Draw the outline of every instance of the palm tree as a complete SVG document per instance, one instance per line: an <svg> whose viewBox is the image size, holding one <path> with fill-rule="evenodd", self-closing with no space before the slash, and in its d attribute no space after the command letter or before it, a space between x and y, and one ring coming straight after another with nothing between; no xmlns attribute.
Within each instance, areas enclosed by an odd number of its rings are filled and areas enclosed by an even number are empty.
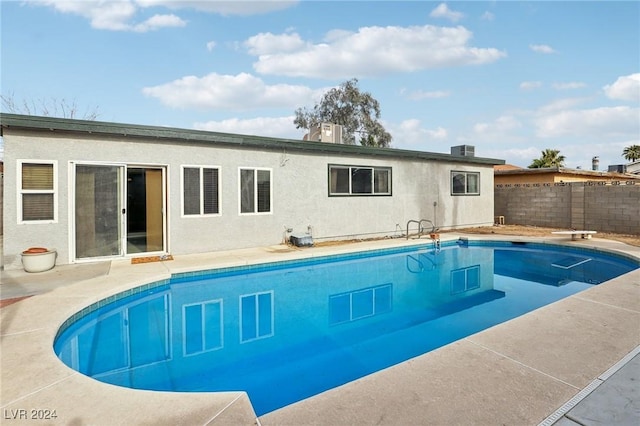
<svg viewBox="0 0 640 426"><path fill-rule="evenodd" d="M532 161L531 165L528 166L528 168L539 168L560 167L564 167L565 156L559 154L560 152L559 150L549 149L545 149L542 153L541 157Z"/></svg>
<svg viewBox="0 0 640 426"><path fill-rule="evenodd" d="M623 151L623 155L625 159L631 162L635 161L640 160L640 145L630 145L632 146L625 147Z"/></svg>

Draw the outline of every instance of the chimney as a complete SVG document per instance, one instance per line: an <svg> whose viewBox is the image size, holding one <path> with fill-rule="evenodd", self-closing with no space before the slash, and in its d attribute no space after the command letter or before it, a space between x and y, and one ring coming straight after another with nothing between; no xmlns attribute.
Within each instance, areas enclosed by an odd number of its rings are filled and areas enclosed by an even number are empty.
<svg viewBox="0 0 640 426"><path fill-rule="evenodd" d="M598 156L594 156L592 159L592 170L594 171L598 171L599 167L599 158Z"/></svg>

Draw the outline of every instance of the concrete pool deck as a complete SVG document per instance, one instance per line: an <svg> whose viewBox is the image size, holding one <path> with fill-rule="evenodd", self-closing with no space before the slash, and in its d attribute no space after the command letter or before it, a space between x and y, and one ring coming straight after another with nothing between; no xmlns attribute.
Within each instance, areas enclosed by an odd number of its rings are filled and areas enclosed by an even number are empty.
<svg viewBox="0 0 640 426"><path fill-rule="evenodd" d="M640 269L405 362L257 418L245 392L186 394L132 390L102 383L71 370L59 361L51 347L59 326L74 313L110 295L181 272L300 258L426 242L422 240L385 240L303 249L278 246L175 257L172 261L131 264L130 260L59 266L50 271L31 275L20 271L2 271L1 299L35 295L0 308L1 329L0 414L3 424L30 424L55 410L56 418L38 421L42 424L117 424L277 425L416 424L515 425L636 424L640 416L640 403L638 373L640 337ZM640 248L602 239L570 241L560 237L532 238L469 235L469 239L489 239L546 242L619 251L640 258ZM442 234L443 239L458 239L459 234Z"/></svg>

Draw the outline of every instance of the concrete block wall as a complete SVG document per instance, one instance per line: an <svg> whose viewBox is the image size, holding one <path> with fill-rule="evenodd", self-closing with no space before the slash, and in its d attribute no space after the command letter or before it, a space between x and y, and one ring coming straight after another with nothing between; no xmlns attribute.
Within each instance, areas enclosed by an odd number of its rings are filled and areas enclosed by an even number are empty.
<svg viewBox="0 0 640 426"><path fill-rule="evenodd" d="M620 184L602 186L585 186L585 226L596 230L600 227L602 231L626 234L640 235L640 185L628 185L623 182Z"/></svg>
<svg viewBox="0 0 640 426"><path fill-rule="evenodd" d="M514 224L547 227L554 227L571 228L571 190L570 186L553 186L549 184L514 184L512 185L496 185L494 196L494 211L496 216L505 216L505 224Z"/></svg>
<svg viewBox="0 0 640 426"><path fill-rule="evenodd" d="M505 224L513 224L568 229L583 229L635 235L640 235L640 185L621 182L606 183L602 182L575 182L577 183L495 185L495 216L505 216Z"/></svg>

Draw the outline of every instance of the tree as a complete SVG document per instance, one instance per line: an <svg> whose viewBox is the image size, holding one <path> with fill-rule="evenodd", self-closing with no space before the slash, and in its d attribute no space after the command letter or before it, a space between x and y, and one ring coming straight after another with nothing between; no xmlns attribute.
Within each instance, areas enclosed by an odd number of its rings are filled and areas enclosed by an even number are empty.
<svg viewBox="0 0 640 426"><path fill-rule="evenodd" d="M98 108L88 109L81 114L75 100L70 102L63 98L60 100L53 98L49 100L45 99L16 101L15 96L11 94L9 95L0 95L2 103L2 109L10 113L29 115L35 115L48 116L73 119L78 118L88 120L96 120L98 116Z"/></svg>
<svg viewBox="0 0 640 426"><path fill-rule="evenodd" d="M541 157L532 161L531 165L528 166L528 168L539 168L560 167L564 167L565 156L559 155L560 151L552 149L545 149L542 153Z"/></svg>
<svg viewBox="0 0 640 426"><path fill-rule="evenodd" d="M623 155L626 160L632 162L639 160L640 160L640 145L630 145L632 146L625 147L623 151Z"/></svg>
<svg viewBox="0 0 640 426"><path fill-rule="evenodd" d="M361 92L358 86L358 80L354 78L341 84L338 88L334 88L325 93L319 103L314 106L312 110L305 108L298 108L295 112L294 124L299 128L309 129L322 123L331 123L343 126L343 141L346 145L359 143L366 146L386 147L390 146L392 138L379 121L380 115L380 104L369 92Z"/></svg>

